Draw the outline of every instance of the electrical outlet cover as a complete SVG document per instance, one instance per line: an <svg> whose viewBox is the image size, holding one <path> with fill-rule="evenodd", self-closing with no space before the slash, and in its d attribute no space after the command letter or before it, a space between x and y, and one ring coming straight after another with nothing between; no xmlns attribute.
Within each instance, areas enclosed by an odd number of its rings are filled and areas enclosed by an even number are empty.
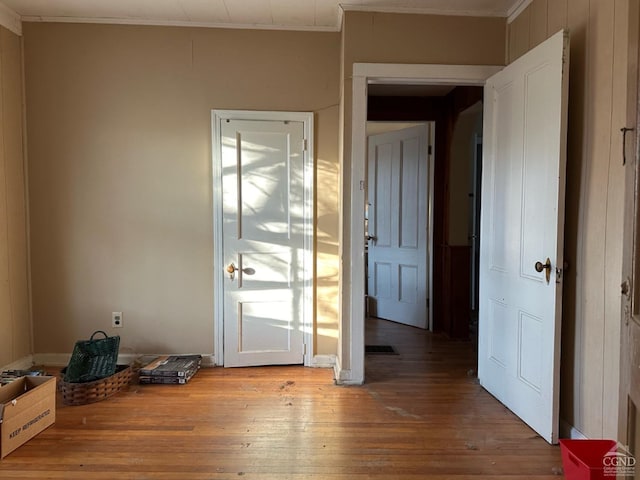
<svg viewBox="0 0 640 480"><path fill-rule="evenodd" d="M123 323L122 312L112 312L112 327L115 328L119 328L123 327Z"/></svg>

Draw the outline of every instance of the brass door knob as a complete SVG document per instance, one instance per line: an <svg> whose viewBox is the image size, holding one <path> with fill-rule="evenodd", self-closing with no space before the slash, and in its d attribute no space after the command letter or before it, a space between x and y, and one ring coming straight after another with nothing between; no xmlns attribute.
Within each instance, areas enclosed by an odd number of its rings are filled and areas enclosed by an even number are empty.
<svg viewBox="0 0 640 480"><path fill-rule="evenodd" d="M226 270L229 275L230 279L233 281L235 277L235 272L239 270L234 264L233 262L227 266Z"/></svg>
<svg viewBox="0 0 640 480"><path fill-rule="evenodd" d="M550 260L548 258L547 261L544 265L540 261L536 262L535 266L535 270L538 272L541 272L546 269L548 270L552 269L551 268Z"/></svg>
<svg viewBox="0 0 640 480"><path fill-rule="evenodd" d="M541 272L545 271L547 284L548 283L550 282L551 266L551 262L549 258L547 258L545 263L539 262L541 261L536 262L534 267L536 271L540 273Z"/></svg>

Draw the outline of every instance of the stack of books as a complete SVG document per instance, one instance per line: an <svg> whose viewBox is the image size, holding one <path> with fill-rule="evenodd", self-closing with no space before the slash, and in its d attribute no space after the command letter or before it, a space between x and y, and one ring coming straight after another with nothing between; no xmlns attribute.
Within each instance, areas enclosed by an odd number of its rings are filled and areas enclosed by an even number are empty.
<svg viewBox="0 0 640 480"><path fill-rule="evenodd" d="M158 357L139 371L139 384L185 384L193 377L200 367L202 358L201 355L183 355L181 356L164 356Z"/></svg>
<svg viewBox="0 0 640 480"><path fill-rule="evenodd" d="M45 372L41 370L5 370L0 373L0 386L10 383L24 376L40 376L45 375Z"/></svg>

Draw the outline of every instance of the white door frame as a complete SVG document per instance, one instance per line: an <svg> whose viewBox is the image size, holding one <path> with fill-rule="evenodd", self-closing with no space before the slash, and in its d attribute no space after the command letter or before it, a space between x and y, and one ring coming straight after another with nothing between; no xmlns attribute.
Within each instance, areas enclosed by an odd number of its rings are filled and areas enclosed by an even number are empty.
<svg viewBox="0 0 640 480"><path fill-rule="evenodd" d="M349 228L350 245L348 247L349 258L343 260L350 263L349 278L341 278L341 295L345 300L351 325L347 348L342 350L349 353L349 371L337 372L337 378L342 384L364 384L364 345L365 312L363 299L365 294L364 261L364 225L362 212L365 204L365 189L361 188L365 181L366 157L367 85L371 83L403 84L464 85L483 86L487 78L501 70L503 66L444 65L414 64L387 64L353 63L352 95L351 158L351 171L350 204L343 204L343 209L349 209L351 221Z"/></svg>
<svg viewBox="0 0 640 480"><path fill-rule="evenodd" d="M287 121L302 122L306 144L303 169L304 183L303 226L304 246L302 254L303 288L303 303L301 324L303 329L305 347L304 366L311 366L314 355L313 300L314 267L313 262L314 230L314 193L313 189L314 169L313 112L287 112L230 110L211 110L212 126L212 175L213 197L213 258L214 342L215 346L214 359L216 365L224 365L224 290L225 268L223 254L223 219L221 137L221 122L228 120Z"/></svg>

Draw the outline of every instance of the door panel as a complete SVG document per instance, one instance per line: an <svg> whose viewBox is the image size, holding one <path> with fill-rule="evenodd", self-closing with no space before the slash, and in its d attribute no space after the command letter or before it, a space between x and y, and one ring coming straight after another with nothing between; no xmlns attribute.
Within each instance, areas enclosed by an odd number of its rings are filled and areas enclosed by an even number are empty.
<svg viewBox="0 0 640 480"><path fill-rule="evenodd" d="M234 265L224 281L224 332L225 366L236 366L303 363L303 349L302 314L303 284L302 256L304 247L303 220L304 187L303 142L303 122L226 120L222 126L223 244L225 265Z"/></svg>
<svg viewBox="0 0 640 480"><path fill-rule="evenodd" d="M285 351L290 349L290 331L287 327L291 314L289 301L244 301L238 303L239 345L237 349L241 352L255 352L279 350Z"/></svg>
<svg viewBox="0 0 640 480"><path fill-rule="evenodd" d="M419 287L419 278L417 265L399 265L399 301L405 303L414 304L418 302L418 298L417 294Z"/></svg>
<svg viewBox="0 0 640 480"><path fill-rule="evenodd" d="M370 239L368 245L368 288L370 315L426 329L428 321L428 276L429 260L427 254L428 225L429 173L427 142L430 126L424 125L369 137L368 178L369 217L368 224Z"/></svg>
<svg viewBox="0 0 640 480"><path fill-rule="evenodd" d="M402 143L401 184L400 193L401 200L398 207L400 211L399 219L400 223L399 228L399 239L398 244L399 248L416 249L420 249L420 230L423 226L420 221L416 221L416 213L421 211L420 206L422 190L422 185L421 168L425 169L425 163L422 161L421 156L419 137L406 139Z"/></svg>
<svg viewBox="0 0 640 480"><path fill-rule="evenodd" d="M483 201L481 219L479 342L478 374L481 384L549 442L557 443L559 423L559 375L564 213L564 199L568 57L568 36L559 32L488 80L485 86L483 190Z"/></svg>
<svg viewBox="0 0 640 480"><path fill-rule="evenodd" d="M520 345L518 363L518 377L530 387L540 393L542 386L541 372L538 366L543 363L543 345L542 332L544 323L542 319L520 311L519 320L518 339Z"/></svg>

